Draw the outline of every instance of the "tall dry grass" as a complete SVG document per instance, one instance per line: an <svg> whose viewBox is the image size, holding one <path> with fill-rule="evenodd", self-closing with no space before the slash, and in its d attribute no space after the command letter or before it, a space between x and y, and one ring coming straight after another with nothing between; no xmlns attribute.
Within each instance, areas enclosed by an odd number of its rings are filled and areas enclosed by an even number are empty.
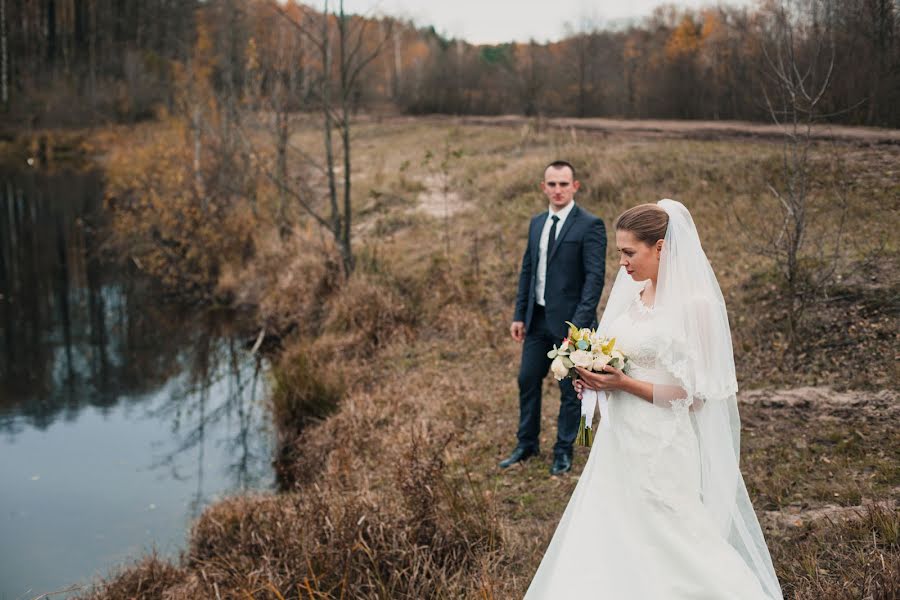
<svg viewBox="0 0 900 600"><path fill-rule="evenodd" d="M471 580L474 573L490 574L497 568L500 533L497 518L476 485L444 464L441 445L432 443L423 430L412 434L393 471L393 493L375 492L334 474L306 490L279 495L260 495L231 498L208 508L192 528L189 545L178 568L151 557L129 568L110 581L100 585L84 598L164 598L171 600L206 598L339 598L370 599L466 598L476 589L480 597L492 597L490 579Z"/></svg>
<svg viewBox="0 0 900 600"><path fill-rule="evenodd" d="M893 600L900 597L900 512L875 505L868 505L841 520L827 519L804 527L790 537L790 541L776 547L774 559L787 567L781 578L787 583L786 596L797 600L848 600L866 598L877 600Z"/></svg>

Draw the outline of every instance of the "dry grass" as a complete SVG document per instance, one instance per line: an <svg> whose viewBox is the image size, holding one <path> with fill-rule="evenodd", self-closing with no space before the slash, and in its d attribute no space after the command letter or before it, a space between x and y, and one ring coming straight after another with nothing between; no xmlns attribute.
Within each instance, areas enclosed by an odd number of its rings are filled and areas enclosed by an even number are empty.
<svg viewBox="0 0 900 600"><path fill-rule="evenodd" d="M462 475L448 468L441 456L441 448L427 442L424 430L415 433L393 467L393 494L377 493L359 486L353 478L330 474L304 492L239 497L225 500L208 509L195 524L180 569L149 559L131 567L84 598L165 598L169 600L204 598L362 598L460 598L474 588L486 589L490 582L472 582L471 573L492 571L498 559L496 551L500 540L496 516L478 489Z"/></svg>
<svg viewBox="0 0 900 600"><path fill-rule="evenodd" d="M170 590L174 587L180 585L188 575L187 571L159 558L155 555L142 558L131 565L122 568L119 572L96 584L94 588L80 597L86 600L121 599L162 600L168 597Z"/></svg>
<svg viewBox="0 0 900 600"><path fill-rule="evenodd" d="M787 390L757 390L742 394L743 470L757 510L805 511L831 505L850 507L896 497L900 484L900 436L896 424L900 418L900 398L895 390L839 392L825 387L800 387Z"/></svg>
<svg viewBox="0 0 900 600"><path fill-rule="evenodd" d="M837 521L826 519L805 526L789 533L783 541L774 547L774 559L781 567L781 579L786 585L785 596L797 600L848 600L866 598L877 600L892 600L900 597L900 515L895 508L887 509L872 505L868 505L857 510L846 520Z"/></svg>
<svg viewBox="0 0 900 600"><path fill-rule="evenodd" d="M898 147L851 146L850 237L842 255L842 288L810 318L807 355L787 368L773 307L779 292L770 285L772 266L750 251L751 241L735 232L728 206L762 198L778 146L758 141L654 139L516 128L459 126L448 120L410 120L388 124L366 123L356 128L356 223L360 269L351 281L341 285L299 242L280 247L256 232L257 257L248 268L233 268L225 282L236 298L261 306L265 320L284 336L276 373L282 443L279 471L283 494L230 500L210 508L193 529L191 546L177 570L184 578L165 597L323 598L518 598L523 594L582 468L586 453L577 451L573 476L549 478L546 459L501 472L495 464L514 445L517 407L515 383L519 348L507 335L528 217L546 207L536 188L542 166L557 156L574 160L585 187L578 201L610 224L625 207L663 197L679 198L691 209L729 302L741 384L763 390L741 397L745 428L743 469L757 509L764 515L790 514L801 520L802 528L763 518L777 568L788 595L799 598L895 598L897 585L896 501L900 478L897 468L896 397L876 391L896 383L896 284L889 269L898 252L890 217L897 214L898 183L882 176L885 162L900 159ZM421 210L418 201L429 172L421 164L427 149L438 154L446 143L464 150L449 174L464 206L448 223ZM558 396L548 382L541 445L552 445ZM859 517L833 522L805 517L833 505L859 511ZM822 386L791 392L800 382L856 389L837 403ZM866 355L850 357L832 345L849 337ZM330 410L307 415L304 407L321 400ZM310 355L344 356L323 366ZM607 274L615 273L616 257L608 253ZM300 132L295 143L311 140L313 132ZM331 413L339 389L344 395Z"/></svg>
<svg viewBox="0 0 900 600"><path fill-rule="evenodd" d="M320 233L308 226L296 226L291 236L282 241L275 227L257 223L253 241L255 252L253 259L246 264L223 263L216 287L217 295L230 298L234 304L253 308L270 336L291 334L312 335L324 313L324 303L340 283L340 261L333 247L324 242Z"/></svg>

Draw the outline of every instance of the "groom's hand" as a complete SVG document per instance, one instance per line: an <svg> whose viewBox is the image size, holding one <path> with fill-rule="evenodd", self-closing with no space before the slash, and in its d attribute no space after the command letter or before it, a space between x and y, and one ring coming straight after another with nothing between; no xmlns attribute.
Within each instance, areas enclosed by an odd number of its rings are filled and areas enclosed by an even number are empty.
<svg viewBox="0 0 900 600"><path fill-rule="evenodd" d="M525 335L525 325L523 321L514 321L510 327L510 332L513 339L518 342L523 342Z"/></svg>

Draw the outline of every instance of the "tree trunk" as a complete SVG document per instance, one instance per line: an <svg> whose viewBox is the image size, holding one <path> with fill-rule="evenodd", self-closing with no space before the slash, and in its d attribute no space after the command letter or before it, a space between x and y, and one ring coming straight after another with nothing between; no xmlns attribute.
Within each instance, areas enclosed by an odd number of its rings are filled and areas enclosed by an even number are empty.
<svg viewBox="0 0 900 600"><path fill-rule="evenodd" d="M352 207L351 202L351 149L348 99L345 97L342 108L342 116L343 120L342 133L344 164L344 201L343 230L341 241L345 272L348 276L354 269L354 259L352 251L351 226Z"/></svg>
<svg viewBox="0 0 900 600"><path fill-rule="evenodd" d="M353 269L354 265L351 243L351 219L352 215L351 196L351 156L350 133L350 105L351 97L349 65L346 53L347 45L347 18L344 12L343 0L340 0L338 20L339 26L339 38L340 60L339 70L341 103L341 127L343 163L343 226L340 236L340 244L344 270L345 275L349 277Z"/></svg>
<svg viewBox="0 0 900 600"><path fill-rule="evenodd" d="M188 89L187 100L188 104L187 108L190 112L190 127L193 145L193 153L192 168L194 180L194 192L196 197L200 199L202 209L206 211L206 198L201 167L202 149L201 129L202 123L202 117L200 101L197 97L197 84L194 66L195 57L189 57L187 61L187 81Z"/></svg>
<svg viewBox="0 0 900 600"><path fill-rule="evenodd" d="M88 79L89 89L89 98L92 106L96 106L96 58L97 54L96 50L97 30L97 9L96 0L89 0L88 10L89 14L90 32L88 38L88 67L89 75Z"/></svg>
<svg viewBox="0 0 900 600"><path fill-rule="evenodd" d="M57 50L56 27L56 5L55 0L47 0L45 17L46 21L47 48L47 62L52 66L55 62Z"/></svg>
<svg viewBox="0 0 900 600"><path fill-rule="evenodd" d="M577 83L578 87L577 116L581 118L585 117L587 112L587 63L588 59L587 54L589 51L584 41L579 39L574 41L577 50Z"/></svg>
<svg viewBox="0 0 900 600"><path fill-rule="evenodd" d="M279 196L277 214L277 220L280 233L284 237L288 232L288 227L286 211L286 186L288 181L287 164L287 148L289 135L286 99L282 97L277 100L281 103L276 107L276 122L277 134L276 138L277 166L276 176L281 183L279 187Z"/></svg>
<svg viewBox="0 0 900 600"><path fill-rule="evenodd" d="M9 104L9 94L8 90L9 86L8 45L8 41L6 21L6 0L0 0L0 100L3 110L8 110Z"/></svg>
<svg viewBox="0 0 900 600"><path fill-rule="evenodd" d="M394 99L399 97L402 84L403 53L402 38L401 40L402 32L400 27L394 28L393 43L393 56L394 60L393 81L393 87Z"/></svg>
<svg viewBox="0 0 900 600"><path fill-rule="evenodd" d="M334 168L335 168L332 135L333 124L332 113L332 102L330 90L331 85L332 55L329 32L327 0L323 14L323 58L322 101L324 137L326 161L326 171L328 183L331 217L330 222L334 239L340 243L341 231L340 217Z"/></svg>
<svg viewBox="0 0 900 600"><path fill-rule="evenodd" d="M86 4L87 0L73 0L73 11L74 41L74 54L79 57L85 55L87 34L86 33L87 24L86 11Z"/></svg>

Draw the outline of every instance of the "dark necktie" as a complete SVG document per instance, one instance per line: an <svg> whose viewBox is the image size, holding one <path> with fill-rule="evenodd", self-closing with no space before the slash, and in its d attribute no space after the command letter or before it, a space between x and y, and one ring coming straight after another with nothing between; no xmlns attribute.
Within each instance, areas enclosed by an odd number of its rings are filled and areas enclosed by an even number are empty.
<svg viewBox="0 0 900 600"><path fill-rule="evenodd" d="M553 214L552 219L552 224L549 233L547 248L547 259L548 262L555 244L557 229L557 224L559 220L559 217Z"/></svg>

